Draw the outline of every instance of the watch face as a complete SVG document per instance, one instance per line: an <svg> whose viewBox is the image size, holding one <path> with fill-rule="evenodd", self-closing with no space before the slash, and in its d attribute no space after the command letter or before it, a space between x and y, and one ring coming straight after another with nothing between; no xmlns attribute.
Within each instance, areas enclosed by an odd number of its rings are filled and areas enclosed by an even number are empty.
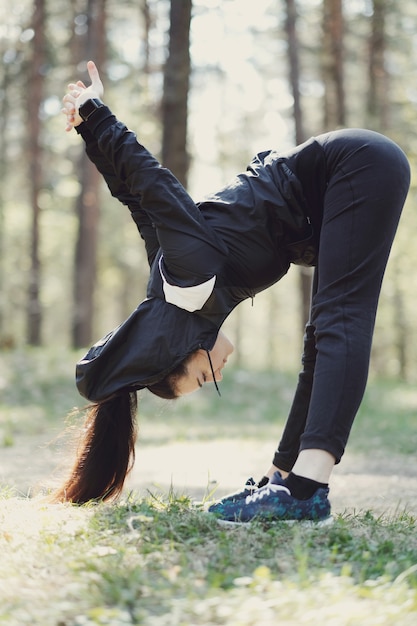
<svg viewBox="0 0 417 626"><path fill-rule="evenodd" d="M89 99L83 104L81 106L79 110L80 116L84 121L87 121L92 114L99 108L103 106L101 102L97 100L93 99Z"/></svg>

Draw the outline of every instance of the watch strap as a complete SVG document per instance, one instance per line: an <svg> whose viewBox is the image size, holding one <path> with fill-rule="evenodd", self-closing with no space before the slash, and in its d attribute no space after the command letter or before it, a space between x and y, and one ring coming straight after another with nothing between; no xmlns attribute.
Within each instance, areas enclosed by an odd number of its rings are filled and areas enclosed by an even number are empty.
<svg viewBox="0 0 417 626"><path fill-rule="evenodd" d="M95 98L92 98L83 103L79 108L79 114L85 123L99 108L104 106L103 102L99 99Z"/></svg>

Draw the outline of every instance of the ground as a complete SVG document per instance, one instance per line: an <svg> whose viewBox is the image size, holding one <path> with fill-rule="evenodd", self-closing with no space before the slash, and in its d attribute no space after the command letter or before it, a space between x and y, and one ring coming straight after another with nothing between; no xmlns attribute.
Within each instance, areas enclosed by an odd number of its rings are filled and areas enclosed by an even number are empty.
<svg viewBox="0 0 417 626"><path fill-rule="evenodd" d="M138 446L135 466L125 488L146 495L149 491L167 493L172 485L176 493L185 493L197 499L203 498L207 491L215 490L215 497L219 497L240 487L251 474L259 478L271 457L271 445L247 438L242 440L234 439L166 443L159 445L146 445ZM404 511L417 516L417 456L395 456L387 458L374 455L367 457L347 453L340 465L336 467L331 480L330 497L334 513L355 512L370 510L377 515L389 515ZM20 496L35 495L40 487L50 485L62 454L55 444L51 445L45 434L29 437L22 435L16 437L13 446L2 448L0 459L0 484L10 487Z"/></svg>

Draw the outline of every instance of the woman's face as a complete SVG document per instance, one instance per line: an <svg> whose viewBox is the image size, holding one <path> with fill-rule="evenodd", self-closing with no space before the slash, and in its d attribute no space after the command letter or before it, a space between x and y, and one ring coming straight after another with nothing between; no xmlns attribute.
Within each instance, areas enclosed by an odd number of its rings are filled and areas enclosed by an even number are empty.
<svg viewBox="0 0 417 626"><path fill-rule="evenodd" d="M229 355L233 352L234 347L226 336L220 331L214 346L210 352L210 356L214 372L214 380L207 353L203 350L198 350L187 363L187 375L182 377L178 380L176 385L179 395L185 395L191 393L201 387L207 382L218 382L222 380L222 370L226 363Z"/></svg>

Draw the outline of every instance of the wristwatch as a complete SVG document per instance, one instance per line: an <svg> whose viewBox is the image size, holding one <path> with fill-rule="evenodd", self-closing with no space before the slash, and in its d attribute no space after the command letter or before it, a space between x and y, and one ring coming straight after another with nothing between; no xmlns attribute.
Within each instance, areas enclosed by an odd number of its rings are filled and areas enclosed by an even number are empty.
<svg viewBox="0 0 417 626"><path fill-rule="evenodd" d="M93 98L88 100L82 104L79 108L79 114L83 121L87 121L98 109L104 106L103 102L97 98Z"/></svg>

